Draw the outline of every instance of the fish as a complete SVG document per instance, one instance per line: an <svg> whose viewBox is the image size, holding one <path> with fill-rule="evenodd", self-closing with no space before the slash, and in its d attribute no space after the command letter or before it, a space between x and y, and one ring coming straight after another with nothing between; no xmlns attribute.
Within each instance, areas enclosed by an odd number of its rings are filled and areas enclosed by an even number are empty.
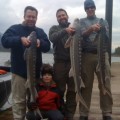
<svg viewBox="0 0 120 120"><path fill-rule="evenodd" d="M71 64L71 68L69 72L69 77L73 77L74 78L75 86L75 90L77 94L77 98L78 96L80 103L81 101L81 105L82 103L87 110L88 108L88 107L85 101L82 96L81 92L81 88L84 87L85 87L85 86L81 77L81 70L82 54L82 43L81 43L83 38L82 38L80 30L80 23L78 18L76 18L71 26L75 29L75 33L69 37L65 44L64 48L65 46L65 48L70 47L70 54Z"/></svg>
<svg viewBox="0 0 120 120"><path fill-rule="evenodd" d="M106 59L106 30L103 19L101 18L99 21L99 23L101 26L100 32L99 30L97 37L98 35L98 45L97 49L98 57L98 64L96 68L97 69L95 70L100 72L100 74L101 80L100 78L101 82L100 80L102 86L102 90L104 95L107 94L112 98L111 92L107 89L106 85L106 81L111 79L110 76L107 76L106 71L106 63L105 65Z"/></svg>
<svg viewBox="0 0 120 120"><path fill-rule="evenodd" d="M31 43L29 47L27 47L24 53L24 59L26 60L27 70L27 76L26 87L29 91L31 96L30 97L30 102L36 102L36 97L38 96L36 88L35 89L36 83L36 64L37 48L37 36L35 31L32 31L28 37L28 39L29 39ZM38 115L42 118L40 119L45 120L47 119L43 119L42 115L39 109L38 108L35 110L34 111L35 116L38 112Z"/></svg>

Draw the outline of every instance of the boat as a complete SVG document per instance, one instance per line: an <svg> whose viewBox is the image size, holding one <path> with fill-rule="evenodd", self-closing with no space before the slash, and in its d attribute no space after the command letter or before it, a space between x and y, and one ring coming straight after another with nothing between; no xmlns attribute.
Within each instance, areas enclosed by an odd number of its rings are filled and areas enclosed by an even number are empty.
<svg viewBox="0 0 120 120"><path fill-rule="evenodd" d="M6 102L7 102L9 97L11 93L11 77L10 68L6 67L1 66L3 67L1 67L0 65L0 70L3 72L0 72L4 74L0 74L0 108L2 108ZM7 72L4 72L5 71Z"/></svg>

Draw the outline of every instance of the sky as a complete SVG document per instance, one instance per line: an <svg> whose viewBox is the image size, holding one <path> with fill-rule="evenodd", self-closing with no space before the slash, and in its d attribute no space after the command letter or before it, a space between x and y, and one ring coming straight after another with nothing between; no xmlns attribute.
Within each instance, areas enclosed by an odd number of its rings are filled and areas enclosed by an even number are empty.
<svg viewBox="0 0 120 120"><path fill-rule="evenodd" d="M39 27L43 28L46 33L48 34L49 30L52 25L57 25L56 14L57 9L62 8L66 10L69 16L69 22L71 22L72 23L75 18L81 18L86 17L86 14L84 10L84 0L1 0L0 7L0 32L3 33L4 33L6 29L8 29L11 25L16 24L22 23L23 19L23 12L25 7L29 5L33 6L37 8L39 13L38 14L38 19L36 25ZM113 0L113 12L112 31L112 51L114 51L119 45L120 47L120 40L119 42L120 36L120 0ZM105 14L106 0L94 0L96 7L96 16L100 18L105 18Z"/></svg>

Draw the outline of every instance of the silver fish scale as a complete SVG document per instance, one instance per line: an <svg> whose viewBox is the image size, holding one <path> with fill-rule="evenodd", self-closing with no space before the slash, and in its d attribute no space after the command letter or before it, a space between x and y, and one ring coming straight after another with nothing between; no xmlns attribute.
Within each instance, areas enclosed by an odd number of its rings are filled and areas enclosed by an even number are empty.
<svg viewBox="0 0 120 120"><path fill-rule="evenodd" d="M37 40L36 31L35 33L34 31L30 34L29 39L31 42L31 46L30 44L29 48L26 48L26 52L27 56L26 54L27 69L27 78L29 81L29 85L30 87L29 86L30 89L33 101L35 102L36 97L35 94L36 96L35 91L35 81L36 77L35 79L36 75L36 51L37 47L36 49L37 45Z"/></svg>
<svg viewBox="0 0 120 120"><path fill-rule="evenodd" d="M82 104L86 107L87 110L88 108L81 94L81 87L83 87L83 82L81 78L81 65L82 53L81 42L82 38L80 32L80 26L79 19L75 19L73 25L73 26L75 29L75 33L72 37L71 42L70 49L71 65L71 70L69 70L73 72L72 73L74 80L75 84L75 88L79 98L79 100L81 103Z"/></svg>
<svg viewBox="0 0 120 120"><path fill-rule="evenodd" d="M105 56L106 52L106 47L105 43L106 37L105 38L106 34L106 29L105 28L103 19L100 19L101 30L100 30L98 38L98 64L97 69L100 73L101 78L101 82L103 89L103 94L107 94L106 93L112 98L111 93L106 87L105 84L106 86L106 80L109 79L110 79L110 78L106 76L106 69L105 58L106 54Z"/></svg>
<svg viewBox="0 0 120 120"><path fill-rule="evenodd" d="M31 44L27 49L26 47L25 55L24 57L26 58L27 70L27 80L26 85L29 90L31 94L31 102L36 102L36 98L38 95L35 87L36 81L36 58L37 54L36 56L37 52L37 36L35 31L34 31L28 36L30 37L28 37L31 42ZM46 120L48 119L43 119L42 115L39 109L38 108L35 110L34 111L35 116L38 112L38 114L41 118L41 120Z"/></svg>

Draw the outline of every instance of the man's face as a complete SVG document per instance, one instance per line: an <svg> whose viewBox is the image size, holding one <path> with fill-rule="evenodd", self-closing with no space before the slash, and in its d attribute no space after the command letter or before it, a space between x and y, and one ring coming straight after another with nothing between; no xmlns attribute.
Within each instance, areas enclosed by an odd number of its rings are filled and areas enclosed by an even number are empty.
<svg viewBox="0 0 120 120"><path fill-rule="evenodd" d="M56 16L57 18L58 23L61 25L66 25L68 22L68 15L63 11L59 11Z"/></svg>
<svg viewBox="0 0 120 120"><path fill-rule="evenodd" d="M33 27L35 26L37 19L37 15L36 11L32 10L27 10L24 16L24 22L26 26Z"/></svg>
<svg viewBox="0 0 120 120"><path fill-rule="evenodd" d="M89 7L88 6L85 10L87 14L88 17L91 17L95 15L95 7L93 6Z"/></svg>

